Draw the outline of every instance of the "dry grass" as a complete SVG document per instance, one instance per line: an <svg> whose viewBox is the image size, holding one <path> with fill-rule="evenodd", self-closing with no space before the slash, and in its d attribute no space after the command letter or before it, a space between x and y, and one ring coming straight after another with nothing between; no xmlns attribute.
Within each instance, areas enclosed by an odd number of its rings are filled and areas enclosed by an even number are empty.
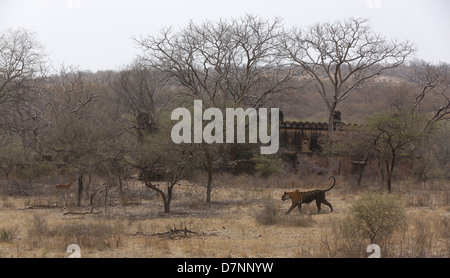
<svg viewBox="0 0 450 278"><path fill-rule="evenodd" d="M67 257L66 249L69 244L76 243L81 247L82 257L257 257L366 257L365 249L369 243L366 239L349 234L341 227L350 209L350 205L364 192L378 190L377 188L356 188L352 182L338 176L336 187L326 194L335 209L332 213L326 207L317 215L314 203L304 205L300 214L296 209L288 216L283 215L291 204L280 200L283 191L294 189L328 188L330 184L328 177L313 175L300 179L296 176L259 178L247 176L234 176L222 174L217 177L210 205L204 202L205 188L198 184L184 181L175 187L170 214L165 216L160 198L140 185L138 181L129 181L122 197L112 191L106 205L101 195L94 203L99 214L73 215L63 215L68 211L89 211L89 206L78 208L74 205L74 196L68 195L68 209L60 205L44 207L55 200L50 192L31 196L2 194L0 201L0 257ZM406 203L407 220L401 228L380 244L383 257L449 257L450 247L449 239L450 211L445 196L448 185L445 181L421 184L410 181L393 185L398 189L397 193ZM191 231L171 234L174 230Z"/></svg>

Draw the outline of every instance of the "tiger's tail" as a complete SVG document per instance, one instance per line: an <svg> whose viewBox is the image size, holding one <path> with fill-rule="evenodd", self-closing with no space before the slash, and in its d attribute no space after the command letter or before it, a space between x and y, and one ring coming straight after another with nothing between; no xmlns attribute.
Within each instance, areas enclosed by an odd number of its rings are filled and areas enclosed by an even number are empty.
<svg viewBox="0 0 450 278"><path fill-rule="evenodd" d="M335 185L336 181L335 177L334 176L330 176L329 179L333 178L334 181L332 186L328 189L324 190L324 192L331 190Z"/></svg>

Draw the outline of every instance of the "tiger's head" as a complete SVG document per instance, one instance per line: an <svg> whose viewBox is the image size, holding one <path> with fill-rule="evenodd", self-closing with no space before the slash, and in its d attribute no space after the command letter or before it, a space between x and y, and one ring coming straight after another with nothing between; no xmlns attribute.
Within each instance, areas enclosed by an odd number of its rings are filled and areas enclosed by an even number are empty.
<svg viewBox="0 0 450 278"><path fill-rule="evenodd" d="M281 198L282 202L283 201L290 199L292 197L291 194L293 192L284 192L284 193Z"/></svg>

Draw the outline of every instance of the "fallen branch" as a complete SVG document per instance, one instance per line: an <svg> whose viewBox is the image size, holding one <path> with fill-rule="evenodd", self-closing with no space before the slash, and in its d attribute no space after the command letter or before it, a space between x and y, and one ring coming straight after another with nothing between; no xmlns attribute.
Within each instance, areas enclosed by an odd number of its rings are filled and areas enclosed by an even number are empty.
<svg viewBox="0 0 450 278"><path fill-rule="evenodd" d="M139 236L137 235L148 237L164 237L172 239L177 238L183 238L188 237L194 235L198 235L199 233L186 229L188 228L181 229L177 229L176 227L174 228L169 228L169 231L161 233L153 233L155 234L149 233L147 234L140 231L131 234L127 233L125 233L125 235L130 236ZM214 236L218 234L212 233L206 233L204 232L200 234L206 236Z"/></svg>
<svg viewBox="0 0 450 278"><path fill-rule="evenodd" d="M196 232L186 229L188 228L181 229L173 228L175 229L170 228L169 231L162 233L157 233L152 236L154 236L167 237L171 239L172 239L175 237L186 237L197 234Z"/></svg>
<svg viewBox="0 0 450 278"><path fill-rule="evenodd" d="M146 234L142 232L138 231L136 233L132 234L125 233L125 235L130 236L138 236L136 235L149 236L150 238L151 234Z"/></svg>

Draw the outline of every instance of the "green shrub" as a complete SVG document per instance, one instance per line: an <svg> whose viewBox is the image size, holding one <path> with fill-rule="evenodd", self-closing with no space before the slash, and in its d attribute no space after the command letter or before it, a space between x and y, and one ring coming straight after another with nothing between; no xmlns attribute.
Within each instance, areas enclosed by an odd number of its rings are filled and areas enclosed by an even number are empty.
<svg viewBox="0 0 450 278"><path fill-rule="evenodd" d="M279 174L283 172L283 163L282 159L279 158L266 155L260 155L253 158L256 164L255 167L256 172L260 175L264 177L267 177L272 175Z"/></svg>
<svg viewBox="0 0 450 278"><path fill-rule="evenodd" d="M350 210L350 213L345 221L346 229L352 229L349 232L370 240L370 243L380 243L385 239L389 238L394 231L402 225L406 218L404 205L403 204L399 197L392 194L382 193L366 193L353 203Z"/></svg>

